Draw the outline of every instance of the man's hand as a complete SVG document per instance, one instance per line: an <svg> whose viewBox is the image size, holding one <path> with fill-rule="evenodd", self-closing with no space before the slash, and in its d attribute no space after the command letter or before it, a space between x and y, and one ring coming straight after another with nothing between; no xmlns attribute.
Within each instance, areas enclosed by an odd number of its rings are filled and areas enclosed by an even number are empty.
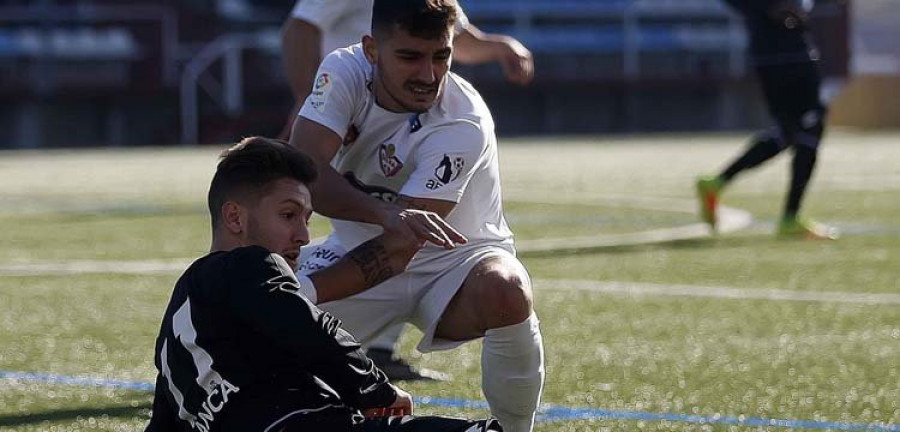
<svg viewBox="0 0 900 432"><path fill-rule="evenodd" d="M465 244L468 240L434 212L410 209L394 209L387 210L381 224L388 236L398 236L400 241L408 242L412 241L419 242L420 245L429 242L447 249L452 249L458 244Z"/></svg>
<svg viewBox="0 0 900 432"><path fill-rule="evenodd" d="M392 384L390 384L396 392L397 396L394 402L390 406L381 408L374 408L365 410L363 414L367 418L383 417L412 415L414 406L412 396L408 393Z"/></svg>
<svg viewBox="0 0 900 432"><path fill-rule="evenodd" d="M801 29L805 27L809 19L808 14L800 2L793 0L783 0L774 4L769 10L769 15L772 20L790 30Z"/></svg>
<svg viewBox="0 0 900 432"><path fill-rule="evenodd" d="M453 59L467 64L478 64L488 62L496 62L500 64L506 78L511 82L522 85L530 83L533 78L534 71L532 53L513 37L501 34L485 33L470 23L468 27L454 39Z"/></svg>
<svg viewBox="0 0 900 432"><path fill-rule="evenodd" d="M506 78L511 82L521 85L525 85L531 82L533 78L534 69L532 53L516 39L511 37L499 37L495 43L496 59L500 64Z"/></svg>

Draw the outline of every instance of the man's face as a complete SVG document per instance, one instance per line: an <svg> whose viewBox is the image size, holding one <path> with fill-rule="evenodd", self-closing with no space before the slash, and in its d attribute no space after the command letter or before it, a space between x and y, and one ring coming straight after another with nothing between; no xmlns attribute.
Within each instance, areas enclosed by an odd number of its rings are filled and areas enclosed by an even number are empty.
<svg viewBox="0 0 900 432"><path fill-rule="evenodd" d="M297 270L300 247L309 243L308 221L312 212L311 197L307 186L293 179L283 178L270 183L264 196L254 205L247 207L247 227L242 234L244 244L260 246L280 255L286 260L293 270Z"/></svg>
<svg viewBox="0 0 900 432"><path fill-rule="evenodd" d="M453 34L450 28L439 39L424 39L412 36L403 29L395 28L388 37L378 40L375 46L370 45L367 49L367 56L372 63L376 65L374 89L378 103L387 110L397 112L425 112L433 106L443 90L446 75L450 67L452 50ZM369 39L370 44L374 41Z"/></svg>

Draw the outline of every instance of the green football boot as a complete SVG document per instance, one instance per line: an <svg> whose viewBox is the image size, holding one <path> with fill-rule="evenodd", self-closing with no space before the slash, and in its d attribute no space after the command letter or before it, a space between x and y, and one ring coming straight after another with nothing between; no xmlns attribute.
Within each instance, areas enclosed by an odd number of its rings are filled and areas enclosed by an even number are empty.
<svg viewBox="0 0 900 432"><path fill-rule="evenodd" d="M700 214L702 221L708 224L714 233L716 229L718 220L717 212L719 198L719 194L722 188L722 181L717 177L709 177L705 176L697 179L696 184L696 188L700 205Z"/></svg>
<svg viewBox="0 0 900 432"><path fill-rule="evenodd" d="M835 228L808 219L793 217L787 217L782 219L778 226L777 233L778 238L789 239L829 240L836 240L839 236L839 231Z"/></svg>

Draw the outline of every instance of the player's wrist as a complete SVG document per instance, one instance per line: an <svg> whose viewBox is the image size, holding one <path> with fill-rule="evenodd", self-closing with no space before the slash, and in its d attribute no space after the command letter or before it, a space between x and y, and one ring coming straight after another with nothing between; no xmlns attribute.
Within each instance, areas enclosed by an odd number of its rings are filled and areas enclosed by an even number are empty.
<svg viewBox="0 0 900 432"><path fill-rule="evenodd" d="M392 204L382 202L372 211L373 217L372 222L382 227L386 230L391 226L396 223L396 220L402 209Z"/></svg>

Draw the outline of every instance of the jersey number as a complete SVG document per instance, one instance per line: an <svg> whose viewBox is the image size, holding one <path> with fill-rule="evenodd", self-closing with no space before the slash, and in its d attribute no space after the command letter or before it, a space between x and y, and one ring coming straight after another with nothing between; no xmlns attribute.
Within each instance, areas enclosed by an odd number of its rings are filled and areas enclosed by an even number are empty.
<svg viewBox="0 0 900 432"><path fill-rule="evenodd" d="M201 404L201 409L196 415L188 411L184 405L184 393L174 382L168 359L168 337L163 343L160 355L162 373L167 379L168 389L178 405L178 414L180 418L188 422L194 429L204 432L209 430L210 424L215 418L215 414L221 410L229 400L229 394L239 392L239 388L226 380L216 371L212 368L213 360L209 353L196 344L197 335L191 316L190 299L187 299L183 305L172 315L172 328L175 338L180 344L182 348L188 351L191 356L197 373L196 384L206 391L207 397Z"/></svg>

